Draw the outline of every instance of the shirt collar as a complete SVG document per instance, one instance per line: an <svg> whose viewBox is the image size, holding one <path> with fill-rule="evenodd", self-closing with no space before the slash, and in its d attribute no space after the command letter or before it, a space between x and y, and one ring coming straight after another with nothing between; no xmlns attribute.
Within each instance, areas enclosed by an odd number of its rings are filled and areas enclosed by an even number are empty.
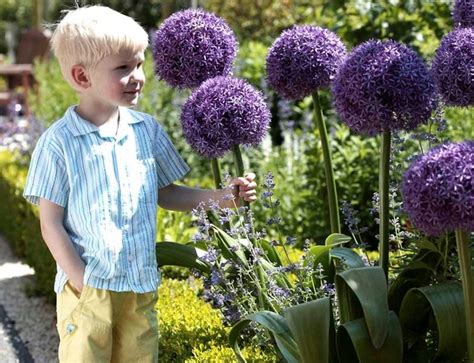
<svg viewBox="0 0 474 363"><path fill-rule="evenodd" d="M90 122L84 119L77 114L76 109L77 105L69 107L66 113L66 118L71 121L66 123L74 136L79 136L88 134L94 132L100 133L99 128ZM122 128L121 126L128 125L144 121L143 116L139 113L132 113L128 108L124 107L119 107L120 118L119 133Z"/></svg>

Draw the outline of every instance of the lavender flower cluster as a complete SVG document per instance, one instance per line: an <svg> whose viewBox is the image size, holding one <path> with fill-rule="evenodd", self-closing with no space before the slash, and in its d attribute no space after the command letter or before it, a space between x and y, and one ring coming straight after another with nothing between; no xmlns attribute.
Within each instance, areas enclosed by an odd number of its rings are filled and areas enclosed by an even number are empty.
<svg viewBox="0 0 474 363"><path fill-rule="evenodd" d="M221 157L235 146L240 144L251 145L256 145L262 141L269 126L271 116L263 97L262 93L243 80L232 77L215 77L204 82L188 99L182 109L181 120L183 132L186 139L196 152L209 158Z"/></svg>
<svg viewBox="0 0 474 363"><path fill-rule="evenodd" d="M290 100L296 100L301 99L320 88L328 87L342 61L346 55L346 50L344 45L335 33L321 27L297 25L288 30L284 31L271 47L267 56L266 65L269 84L274 89L284 98Z"/></svg>
<svg viewBox="0 0 474 363"><path fill-rule="evenodd" d="M449 143L441 145L432 149L426 154L417 159L404 174L402 189L404 201L404 207L414 225L424 233L435 236L447 231L451 231L458 228L470 231L474 230L474 141L466 141L461 143Z"/></svg>
<svg viewBox="0 0 474 363"><path fill-rule="evenodd" d="M458 106L474 106L474 27L469 28L458 28L446 35L442 40L440 46L437 50L432 63L432 72L435 79L438 91L442 96L447 105ZM470 5L474 8L474 4Z"/></svg>
<svg viewBox="0 0 474 363"><path fill-rule="evenodd" d="M198 9L180 11L167 18L156 32L153 41L153 55L156 73L159 78L164 80L172 86L180 88L193 88L198 86L204 81L210 78L230 74L237 49L237 43L233 32L224 20L213 14Z"/></svg>
<svg viewBox="0 0 474 363"><path fill-rule="evenodd" d="M246 208L240 208L235 212L229 215L227 210L219 208L217 204L211 202L213 212L221 222L227 222L226 234L235 242L230 248L231 252L245 255L245 260L230 257L228 250L222 248L222 244L216 243L218 239L215 234L219 232L209 221L208 216L201 206L192 212L199 229L193 241L206 244L207 251L199 258L210 266L210 273L204 276L199 273L195 276L202 278L204 283L204 298L223 313L226 322L233 325L244 316L262 310L260 295L264 293L264 301L280 312L285 308L296 304L309 301L322 296L335 295L334 286L327 283L321 266L314 266L309 250L311 242L305 241L304 255L297 261L291 260L288 253L287 248L295 243L296 239L288 236L280 241L272 241L269 245L276 246L283 252L286 259L284 264L279 264L269 257L264 246L266 234L266 230L256 231L252 227L255 223L251 211ZM264 199L268 200L268 208L275 212L276 205L272 200L274 185L273 175L269 173L265 178L265 194ZM296 276L290 280L289 275ZM224 221L220 218L225 215ZM263 281L261 272L264 273Z"/></svg>
<svg viewBox="0 0 474 363"><path fill-rule="evenodd" d="M404 45L391 40L386 41L370 40L356 47L340 68L333 83L332 91L336 110L343 121L352 129L357 132L373 135L380 133L385 130L412 130L420 124L428 120L436 105L436 95L434 82L422 59L415 52Z"/></svg>

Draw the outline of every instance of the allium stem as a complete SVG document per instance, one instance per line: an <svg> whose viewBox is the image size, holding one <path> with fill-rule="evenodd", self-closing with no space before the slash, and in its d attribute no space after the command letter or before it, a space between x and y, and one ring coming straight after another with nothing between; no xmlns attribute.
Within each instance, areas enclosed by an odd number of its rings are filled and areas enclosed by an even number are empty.
<svg viewBox="0 0 474 363"><path fill-rule="evenodd" d="M312 94L314 109L314 115L319 131L324 160L328 199L331 230L331 233L341 233L340 224L338 202L336 186L334 178L334 174L330 149L326 126L323 120L321 107L320 104L318 92L317 91Z"/></svg>
<svg viewBox="0 0 474 363"><path fill-rule="evenodd" d="M461 272L464 300L467 329L467 342L468 346L469 362L474 362L474 279L473 275L474 273L473 268L471 265L471 260L474 256L470 256L470 238L469 233L461 229L456 229L456 235L457 247Z"/></svg>
<svg viewBox="0 0 474 363"><path fill-rule="evenodd" d="M219 160L216 158L212 158L211 161L212 170L215 186L217 189L222 188L222 181L220 165Z"/></svg>
<svg viewBox="0 0 474 363"><path fill-rule="evenodd" d="M385 130L382 135L380 164L379 173L379 181L380 209L379 215L380 219L379 232L380 265L385 273L387 279L388 281L389 255L389 191L390 169L391 132L389 130Z"/></svg>
<svg viewBox="0 0 474 363"><path fill-rule="evenodd" d="M235 145L233 148L233 154L235 166L236 167L237 177L244 176L244 166L242 156L239 145ZM249 203L244 201L243 200L243 205L248 208L249 207Z"/></svg>

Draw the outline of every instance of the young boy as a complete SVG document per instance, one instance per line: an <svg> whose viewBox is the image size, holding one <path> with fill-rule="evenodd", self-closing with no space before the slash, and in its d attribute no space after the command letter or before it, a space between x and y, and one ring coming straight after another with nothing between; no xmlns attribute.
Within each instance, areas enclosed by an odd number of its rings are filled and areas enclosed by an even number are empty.
<svg viewBox="0 0 474 363"><path fill-rule="evenodd" d="M235 202L224 197L232 191L234 199L242 198L250 202L256 199L254 173L233 180L231 189L207 190L178 186L173 183L187 174L188 168L173 146L165 132L151 116L127 109L136 105L145 80L143 70L144 52L148 45L148 35L134 20L106 7L92 6L69 11L57 27L52 38L52 48L59 61L64 77L79 94L79 104L68 109L63 118L54 123L40 138L33 154L24 194L26 200L39 205L42 235L58 266L56 281L58 329L60 337L59 358L61 362L158 362L158 333L155 309L159 279L155 251L156 220L157 204L166 209L188 211L211 200L219 201L222 206L231 207Z"/></svg>

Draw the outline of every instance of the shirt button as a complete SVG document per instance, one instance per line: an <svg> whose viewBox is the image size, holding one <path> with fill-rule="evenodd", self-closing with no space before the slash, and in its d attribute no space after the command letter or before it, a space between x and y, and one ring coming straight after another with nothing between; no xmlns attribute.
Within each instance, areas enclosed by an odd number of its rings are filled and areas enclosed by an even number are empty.
<svg viewBox="0 0 474 363"><path fill-rule="evenodd" d="M76 327L74 324L68 324L66 328L66 330L68 334L72 334L75 331Z"/></svg>

